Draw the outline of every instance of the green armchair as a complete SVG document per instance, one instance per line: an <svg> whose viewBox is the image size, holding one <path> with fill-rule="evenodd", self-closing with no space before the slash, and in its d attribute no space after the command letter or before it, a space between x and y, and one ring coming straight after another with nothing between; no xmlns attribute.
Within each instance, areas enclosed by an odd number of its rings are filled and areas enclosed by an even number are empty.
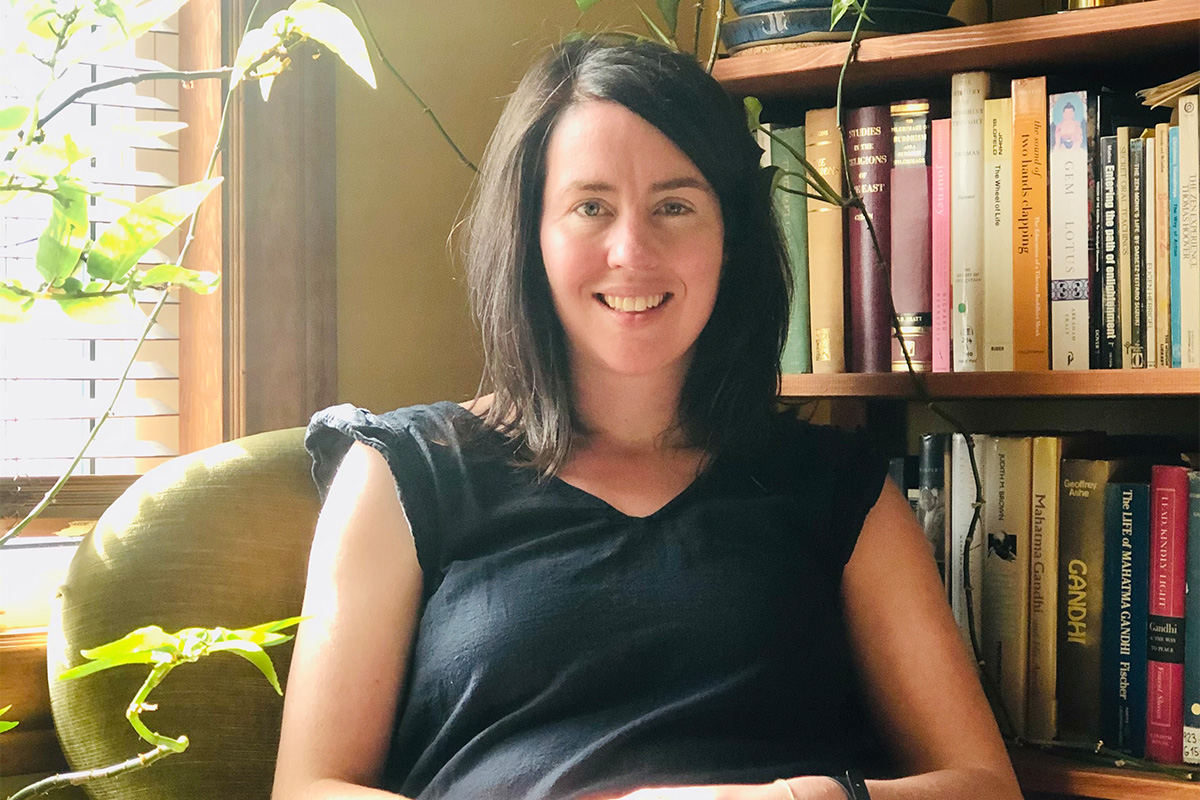
<svg viewBox="0 0 1200 800"><path fill-rule="evenodd" d="M144 665L116 668L71 681L55 680L60 670L83 662L79 651L119 638L139 627L157 624L168 632L191 626L239 628L300 614L307 561L319 505L301 427L253 435L175 459L143 476L106 511L75 556L56 599L48 645L51 703L55 724L66 757L73 770L107 766L152 748L131 729L123 713L148 673ZM169 756L148 768L86 784L86 791L97 800L181 800L266 798L270 793L283 701L250 662L221 652L176 669L149 697L161 709L142 715L151 729L172 737L186 732L191 742L185 754ZM283 683L289 670L291 643L268 649Z"/></svg>

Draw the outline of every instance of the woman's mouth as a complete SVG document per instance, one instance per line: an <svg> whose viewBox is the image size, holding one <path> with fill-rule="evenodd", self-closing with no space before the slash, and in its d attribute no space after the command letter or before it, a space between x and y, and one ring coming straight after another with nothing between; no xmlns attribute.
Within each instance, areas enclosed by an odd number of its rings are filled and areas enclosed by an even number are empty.
<svg viewBox="0 0 1200 800"><path fill-rule="evenodd" d="M672 296L668 293L661 294L617 296L619 295L601 294L594 295L597 299L609 308L615 311L625 313L635 313L648 311L661 305Z"/></svg>

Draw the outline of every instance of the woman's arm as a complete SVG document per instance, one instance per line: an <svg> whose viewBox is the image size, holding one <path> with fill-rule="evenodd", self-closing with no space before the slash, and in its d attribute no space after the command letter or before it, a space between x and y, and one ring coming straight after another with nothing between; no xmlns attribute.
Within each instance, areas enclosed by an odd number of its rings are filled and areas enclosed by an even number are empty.
<svg viewBox="0 0 1200 800"><path fill-rule="evenodd" d="M889 479L867 518L851 558L844 571L842 593L851 641L870 708L901 770L912 777L867 783L873 800L976 798L980 800L1017 800L1021 796L1008 756L968 654L944 597L942 584L925 538L909 506L897 487Z"/></svg>
<svg viewBox="0 0 1200 800"><path fill-rule="evenodd" d="M303 614L309 618L300 625L287 683L280 746L272 795L273 800L391 797L397 796L365 787L377 782L386 756L420 606L423 579L409 526L397 495L394 480L382 455L365 444L354 443L339 467L318 521L309 563Z"/></svg>

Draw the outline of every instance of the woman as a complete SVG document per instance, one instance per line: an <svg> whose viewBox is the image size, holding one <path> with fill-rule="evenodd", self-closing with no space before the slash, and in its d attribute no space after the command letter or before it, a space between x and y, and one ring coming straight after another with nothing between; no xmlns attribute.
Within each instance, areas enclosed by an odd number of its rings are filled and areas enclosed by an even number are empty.
<svg viewBox="0 0 1200 800"><path fill-rule="evenodd" d="M328 491L313 547L301 628L288 681L275 798L367 797L616 798L641 790L652 796L792 800L835 798L1016 798L1020 792L948 608L924 537L880 460L857 438L773 412L790 285L756 148L734 103L689 58L653 45L592 41L561 44L526 76L505 109L486 156L469 230L468 274L493 394L464 407L445 402L376 416L344 405L316 415L307 434L317 480Z"/></svg>

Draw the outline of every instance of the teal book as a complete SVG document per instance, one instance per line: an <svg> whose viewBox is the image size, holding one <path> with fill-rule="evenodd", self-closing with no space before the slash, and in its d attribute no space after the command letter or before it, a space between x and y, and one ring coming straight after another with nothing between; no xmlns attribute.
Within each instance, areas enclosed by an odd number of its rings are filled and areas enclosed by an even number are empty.
<svg viewBox="0 0 1200 800"><path fill-rule="evenodd" d="M1183 720L1184 748L1184 762L1191 764L1200 764L1200 471L1191 471L1188 476L1189 488L1187 543L1187 555L1184 645L1184 716Z"/></svg>
<svg viewBox="0 0 1200 800"><path fill-rule="evenodd" d="M784 374L812 373L808 268L808 239L807 200L805 196L776 189L775 194L775 208L785 243L793 280L793 294L787 340L783 353L781 366ZM807 191L804 179L795 176L804 174L804 167L786 147L772 138L770 149L771 164L794 175L784 178L784 185L793 190ZM773 133L789 145L802 157L805 153L805 130L803 126L786 128L774 128Z"/></svg>
<svg viewBox="0 0 1200 800"><path fill-rule="evenodd" d="M1169 130L1169 196L1170 230L1171 332L1171 367L1180 368L1182 363L1181 273L1180 224L1180 189L1179 130L1178 126L1172 126Z"/></svg>

